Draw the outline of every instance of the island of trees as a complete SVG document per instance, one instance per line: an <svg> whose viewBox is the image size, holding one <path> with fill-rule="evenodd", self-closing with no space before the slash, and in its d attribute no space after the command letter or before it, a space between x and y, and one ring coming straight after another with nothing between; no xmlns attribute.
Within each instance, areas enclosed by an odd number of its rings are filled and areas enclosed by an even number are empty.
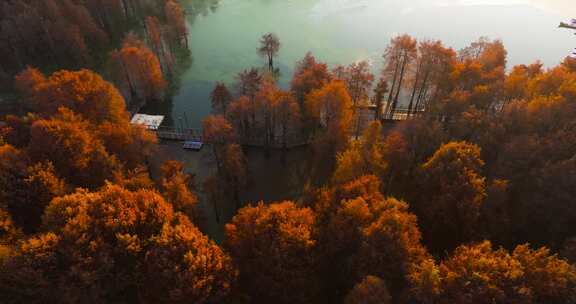
<svg viewBox="0 0 576 304"><path fill-rule="evenodd" d="M576 303L576 59L567 58L554 68L545 69L540 62L507 68L507 53L501 41L482 38L458 52L436 40L417 40L405 34L392 39L383 54L384 65L379 75L372 75L366 61L330 68L312 53L302 55L288 88L279 88L274 78L275 60L281 45L275 34L265 34L256 50L263 58L266 67L239 71L235 85L217 82L211 95L213 114L203 120L203 131L214 166L214 173L200 184L178 159L156 164L160 144L154 133L129 123L129 107L135 102L160 102L169 83L177 81L178 57L189 45L183 8L173 0L44 1L13 0L0 5L0 64L3 75L15 75L10 85L16 93L20 111L4 116L0 124L0 303L558 303ZM300 195L282 201L247 204L242 197L251 177L245 149L256 142L267 151L278 149L288 152L294 142L306 147L308 168ZM216 244L203 230L208 219L224 226L225 238ZM201 192L214 211L215 219L206 218L199 206ZM369 122L362 121L359 109L369 106L377 108ZM391 115L404 104L406 120L390 123ZM232 219L222 214L223 209L235 210Z"/></svg>

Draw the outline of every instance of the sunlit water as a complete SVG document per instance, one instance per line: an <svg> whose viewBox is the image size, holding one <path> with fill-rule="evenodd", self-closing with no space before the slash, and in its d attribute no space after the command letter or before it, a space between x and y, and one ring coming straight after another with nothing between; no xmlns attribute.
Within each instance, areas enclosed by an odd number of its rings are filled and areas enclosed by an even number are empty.
<svg viewBox="0 0 576 304"><path fill-rule="evenodd" d="M530 63L538 59L549 67L556 65L576 46L576 41L569 31L556 28L560 21L576 16L576 2L572 0L548 0L539 2L535 0L269 0L221 0L214 9L203 14L189 17L190 41L193 63L182 77L181 87L172 100L172 106L165 106L165 114L171 114L175 124L187 124L190 128L199 126L202 118L210 113L209 94L215 81L223 81L232 86L236 74L243 69L261 66L266 62L255 53L259 37L265 32L274 32L280 37L282 45L277 64L281 71L280 86L287 87L296 62L309 50L318 58L330 64L346 64L359 60L369 60L375 73L382 67L381 54L393 35L406 33L421 39L440 39L448 46L459 49L482 36L502 39L509 53L509 66L521 63ZM214 0L187 0L209 2ZM188 3L188 11L193 9Z"/></svg>

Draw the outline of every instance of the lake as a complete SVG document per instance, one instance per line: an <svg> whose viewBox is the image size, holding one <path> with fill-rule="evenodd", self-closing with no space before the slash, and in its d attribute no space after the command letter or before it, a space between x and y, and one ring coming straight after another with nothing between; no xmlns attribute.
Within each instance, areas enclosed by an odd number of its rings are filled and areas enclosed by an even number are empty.
<svg viewBox="0 0 576 304"><path fill-rule="evenodd" d="M277 64L281 72L278 84L287 89L296 62L309 50L320 60L332 65L347 64L361 60L369 60L374 72L378 72L382 65L381 56L391 37L406 33L421 39L440 39L448 46L459 49L482 36L502 39L509 53L509 67L516 64L533 62L539 58L548 68L557 64L576 46L576 40L569 31L556 28L560 22L576 16L576 4L571 0L340 0L185 0L184 4L189 14L190 45L192 56L192 63L182 76L180 87L171 101L161 107L164 114L171 115L175 124L185 124L192 128L200 126L202 118L210 113L209 94L215 81L223 81L232 87L236 73L244 69L261 66L266 62L256 54L259 37L266 32L275 32L279 37L282 44Z"/></svg>

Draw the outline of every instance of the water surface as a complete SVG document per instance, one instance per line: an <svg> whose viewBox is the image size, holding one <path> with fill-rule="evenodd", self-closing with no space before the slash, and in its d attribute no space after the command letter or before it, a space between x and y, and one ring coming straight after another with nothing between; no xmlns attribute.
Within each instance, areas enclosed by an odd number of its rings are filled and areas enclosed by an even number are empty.
<svg viewBox="0 0 576 304"><path fill-rule="evenodd" d="M209 94L215 81L223 81L232 86L236 74L243 69L261 66L266 62L255 53L259 37L266 32L274 32L280 37L282 45L277 64L281 70L280 86L287 87L296 62L309 50L319 59L332 65L349 63L359 60L369 60L375 73L382 67L381 54L392 36L406 33L421 39L440 39L448 46L459 49L482 36L502 39L509 53L509 66L522 63L530 63L539 59L548 67L558 64L576 45L576 41L569 31L558 29L558 24L572 15L576 18L576 2L570 0L393 0L184 0L189 13L190 43L193 60L191 67L183 74L180 89L169 104L162 109L167 115L171 114L175 124L186 124L190 127L198 127L203 117L210 113ZM199 15L191 14L199 9L187 1L200 1L207 4Z"/></svg>

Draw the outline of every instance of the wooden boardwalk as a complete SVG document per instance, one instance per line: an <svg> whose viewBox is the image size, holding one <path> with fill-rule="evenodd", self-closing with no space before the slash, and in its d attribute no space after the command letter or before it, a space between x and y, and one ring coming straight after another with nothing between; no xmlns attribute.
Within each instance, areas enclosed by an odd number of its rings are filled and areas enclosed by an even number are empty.
<svg viewBox="0 0 576 304"><path fill-rule="evenodd" d="M419 116L423 111L421 110L416 112L412 111L408 111L408 109L396 109L395 111L391 113L383 114L383 120L392 121L402 121L406 120L412 116Z"/></svg>
<svg viewBox="0 0 576 304"><path fill-rule="evenodd" d="M159 127L155 132L159 139L169 140L190 141L203 141L203 133L201 129L185 129L173 127Z"/></svg>
<svg viewBox="0 0 576 304"><path fill-rule="evenodd" d="M306 145L310 143L312 139L299 136L290 136L286 144L283 143L283 139L279 137L272 139L267 143L264 137L258 136L254 136L240 142L243 146L278 148L292 148ZM202 129L170 127L159 127L155 132L158 138L164 140L189 141L199 141L207 143L204 139ZM394 113L382 113L382 122L390 122L392 123L406 120L411 117L419 116L423 111L409 113L408 109L395 109ZM362 125L362 129L367 126L369 122L373 120L373 114L369 114L377 110L375 106L364 106L360 108L366 111L362 115L366 121Z"/></svg>
<svg viewBox="0 0 576 304"><path fill-rule="evenodd" d="M424 111L423 109L413 110L410 111L406 108L396 108L393 112L383 113L385 112L382 108L380 117L382 121L389 121L393 122L406 120L410 117L420 116ZM373 113L379 109L374 105L370 105L366 106L357 106L358 109L365 110L369 111Z"/></svg>
<svg viewBox="0 0 576 304"><path fill-rule="evenodd" d="M293 148L306 145L310 143L310 139L301 136L287 140L286 144L284 144L282 139L278 136L273 139L267 144L264 137L255 136L240 142L243 146L252 147L264 147L268 146L270 148ZM183 129L172 127L161 127L155 131L158 138L164 140L187 141L198 141L206 143L210 143L204 140L201 129Z"/></svg>

